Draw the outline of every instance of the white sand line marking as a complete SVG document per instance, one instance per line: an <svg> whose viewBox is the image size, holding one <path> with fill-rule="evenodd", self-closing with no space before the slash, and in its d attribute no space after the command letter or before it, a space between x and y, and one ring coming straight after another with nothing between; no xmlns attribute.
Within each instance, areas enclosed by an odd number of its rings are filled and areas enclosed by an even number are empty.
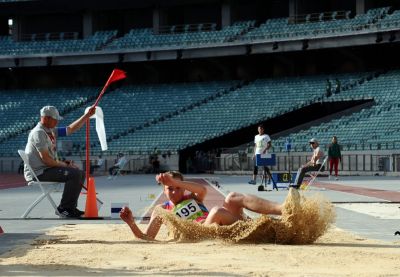
<svg viewBox="0 0 400 277"><path fill-rule="evenodd" d="M208 180L207 178L203 178L203 180L207 182L209 185L220 193L225 197L231 192L229 190L225 190L222 185L219 184L219 182L217 183L218 185L217 187L216 184L211 181L215 181L213 180ZM243 209L244 214L248 217L253 219L259 217L260 215L260 214L250 211L246 209Z"/></svg>
<svg viewBox="0 0 400 277"><path fill-rule="evenodd" d="M225 197L231 192L228 190L223 189L223 188L219 183L218 181L218 186L220 187L217 187L215 183L212 182L215 180L210 180L206 178L202 178L203 180L209 184L209 185L220 193Z"/></svg>
<svg viewBox="0 0 400 277"><path fill-rule="evenodd" d="M163 191L161 191L158 195L153 201L151 204L147 209L142 215L140 218L141 221L148 213L149 213L151 209L153 209L158 200L160 199L163 194Z"/></svg>
<svg viewBox="0 0 400 277"><path fill-rule="evenodd" d="M386 203L344 203L342 204L335 204L335 206L341 208L355 212L368 215L376 218L383 219L400 219L400 204Z"/></svg>

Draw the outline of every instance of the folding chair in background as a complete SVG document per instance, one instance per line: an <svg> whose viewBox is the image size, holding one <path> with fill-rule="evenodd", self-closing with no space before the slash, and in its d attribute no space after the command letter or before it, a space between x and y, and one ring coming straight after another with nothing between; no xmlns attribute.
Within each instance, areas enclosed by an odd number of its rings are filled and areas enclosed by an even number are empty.
<svg viewBox="0 0 400 277"><path fill-rule="evenodd" d="M57 206L52 198L50 194L58 189L60 185L64 185L64 183L60 182L44 182L39 180L31 167L29 163L29 159L24 150L18 150L18 153L24 162L28 169L32 175L34 180L29 182L28 181L28 186L38 185L43 193L27 208L27 209L21 217L22 218L26 218L33 209L46 197L54 209L56 213L58 213Z"/></svg>
<svg viewBox="0 0 400 277"><path fill-rule="evenodd" d="M308 182L309 183L305 183L301 184L300 188L303 190L307 190L310 185L312 185L320 173L325 170L325 166L327 162L328 158L328 156L327 155L324 159L322 164L319 170L314 172L311 172L310 175L311 178L310 179Z"/></svg>
<svg viewBox="0 0 400 277"><path fill-rule="evenodd" d="M122 176L121 170L122 171L126 170L125 169L126 164L127 165L129 161L127 159L123 161L120 166L116 169L114 175L113 173L112 179L114 179L118 177L118 176Z"/></svg>

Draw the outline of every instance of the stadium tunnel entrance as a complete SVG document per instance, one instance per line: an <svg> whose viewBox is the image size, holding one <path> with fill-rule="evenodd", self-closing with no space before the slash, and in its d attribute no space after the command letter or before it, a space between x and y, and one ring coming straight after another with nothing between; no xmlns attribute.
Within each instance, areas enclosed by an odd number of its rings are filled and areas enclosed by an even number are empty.
<svg viewBox="0 0 400 277"><path fill-rule="evenodd" d="M232 148L242 146L249 144L253 146L254 137L257 133L257 125L264 124L267 134L272 138L272 145L274 139L284 136L302 129L306 129L314 125L329 121L339 117L357 112L365 108L371 107L375 103L373 99L364 99L362 100L356 100L314 103L304 107L286 113L279 116L262 121L257 122L249 126L231 132L224 135L184 149L179 152L179 170L183 173L188 173L187 166L187 161L194 159L196 152L201 151L206 152L224 148Z"/></svg>

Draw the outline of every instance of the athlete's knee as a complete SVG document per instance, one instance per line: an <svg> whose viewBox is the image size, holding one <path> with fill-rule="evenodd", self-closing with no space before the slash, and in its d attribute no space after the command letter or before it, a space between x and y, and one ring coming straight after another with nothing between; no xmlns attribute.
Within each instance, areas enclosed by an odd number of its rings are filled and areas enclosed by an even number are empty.
<svg viewBox="0 0 400 277"><path fill-rule="evenodd" d="M217 223L219 222L219 218L223 208L216 206L210 210L206 220L207 225L208 224Z"/></svg>
<svg viewBox="0 0 400 277"><path fill-rule="evenodd" d="M209 215L215 215L220 213L224 211L225 211L225 209L221 207L215 206L209 211Z"/></svg>
<svg viewBox="0 0 400 277"><path fill-rule="evenodd" d="M244 194L236 192L231 192L226 196L225 200L225 204L230 206L233 205L237 205L243 201L244 195Z"/></svg>

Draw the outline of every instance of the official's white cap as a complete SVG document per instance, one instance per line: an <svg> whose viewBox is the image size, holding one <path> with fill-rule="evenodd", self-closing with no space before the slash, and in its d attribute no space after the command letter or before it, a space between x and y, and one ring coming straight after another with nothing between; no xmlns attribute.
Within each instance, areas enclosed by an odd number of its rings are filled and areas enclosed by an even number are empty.
<svg viewBox="0 0 400 277"><path fill-rule="evenodd" d="M43 118L43 116L47 116L52 117L52 118L57 120L61 120L63 119L59 114L58 109L53 106L45 106L40 110L40 114Z"/></svg>
<svg viewBox="0 0 400 277"><path fill-rule="evenodd" d="M309 143L314 143L319 144L319 143L315 138L311 138L313 139L310 139Z"/></svg>

